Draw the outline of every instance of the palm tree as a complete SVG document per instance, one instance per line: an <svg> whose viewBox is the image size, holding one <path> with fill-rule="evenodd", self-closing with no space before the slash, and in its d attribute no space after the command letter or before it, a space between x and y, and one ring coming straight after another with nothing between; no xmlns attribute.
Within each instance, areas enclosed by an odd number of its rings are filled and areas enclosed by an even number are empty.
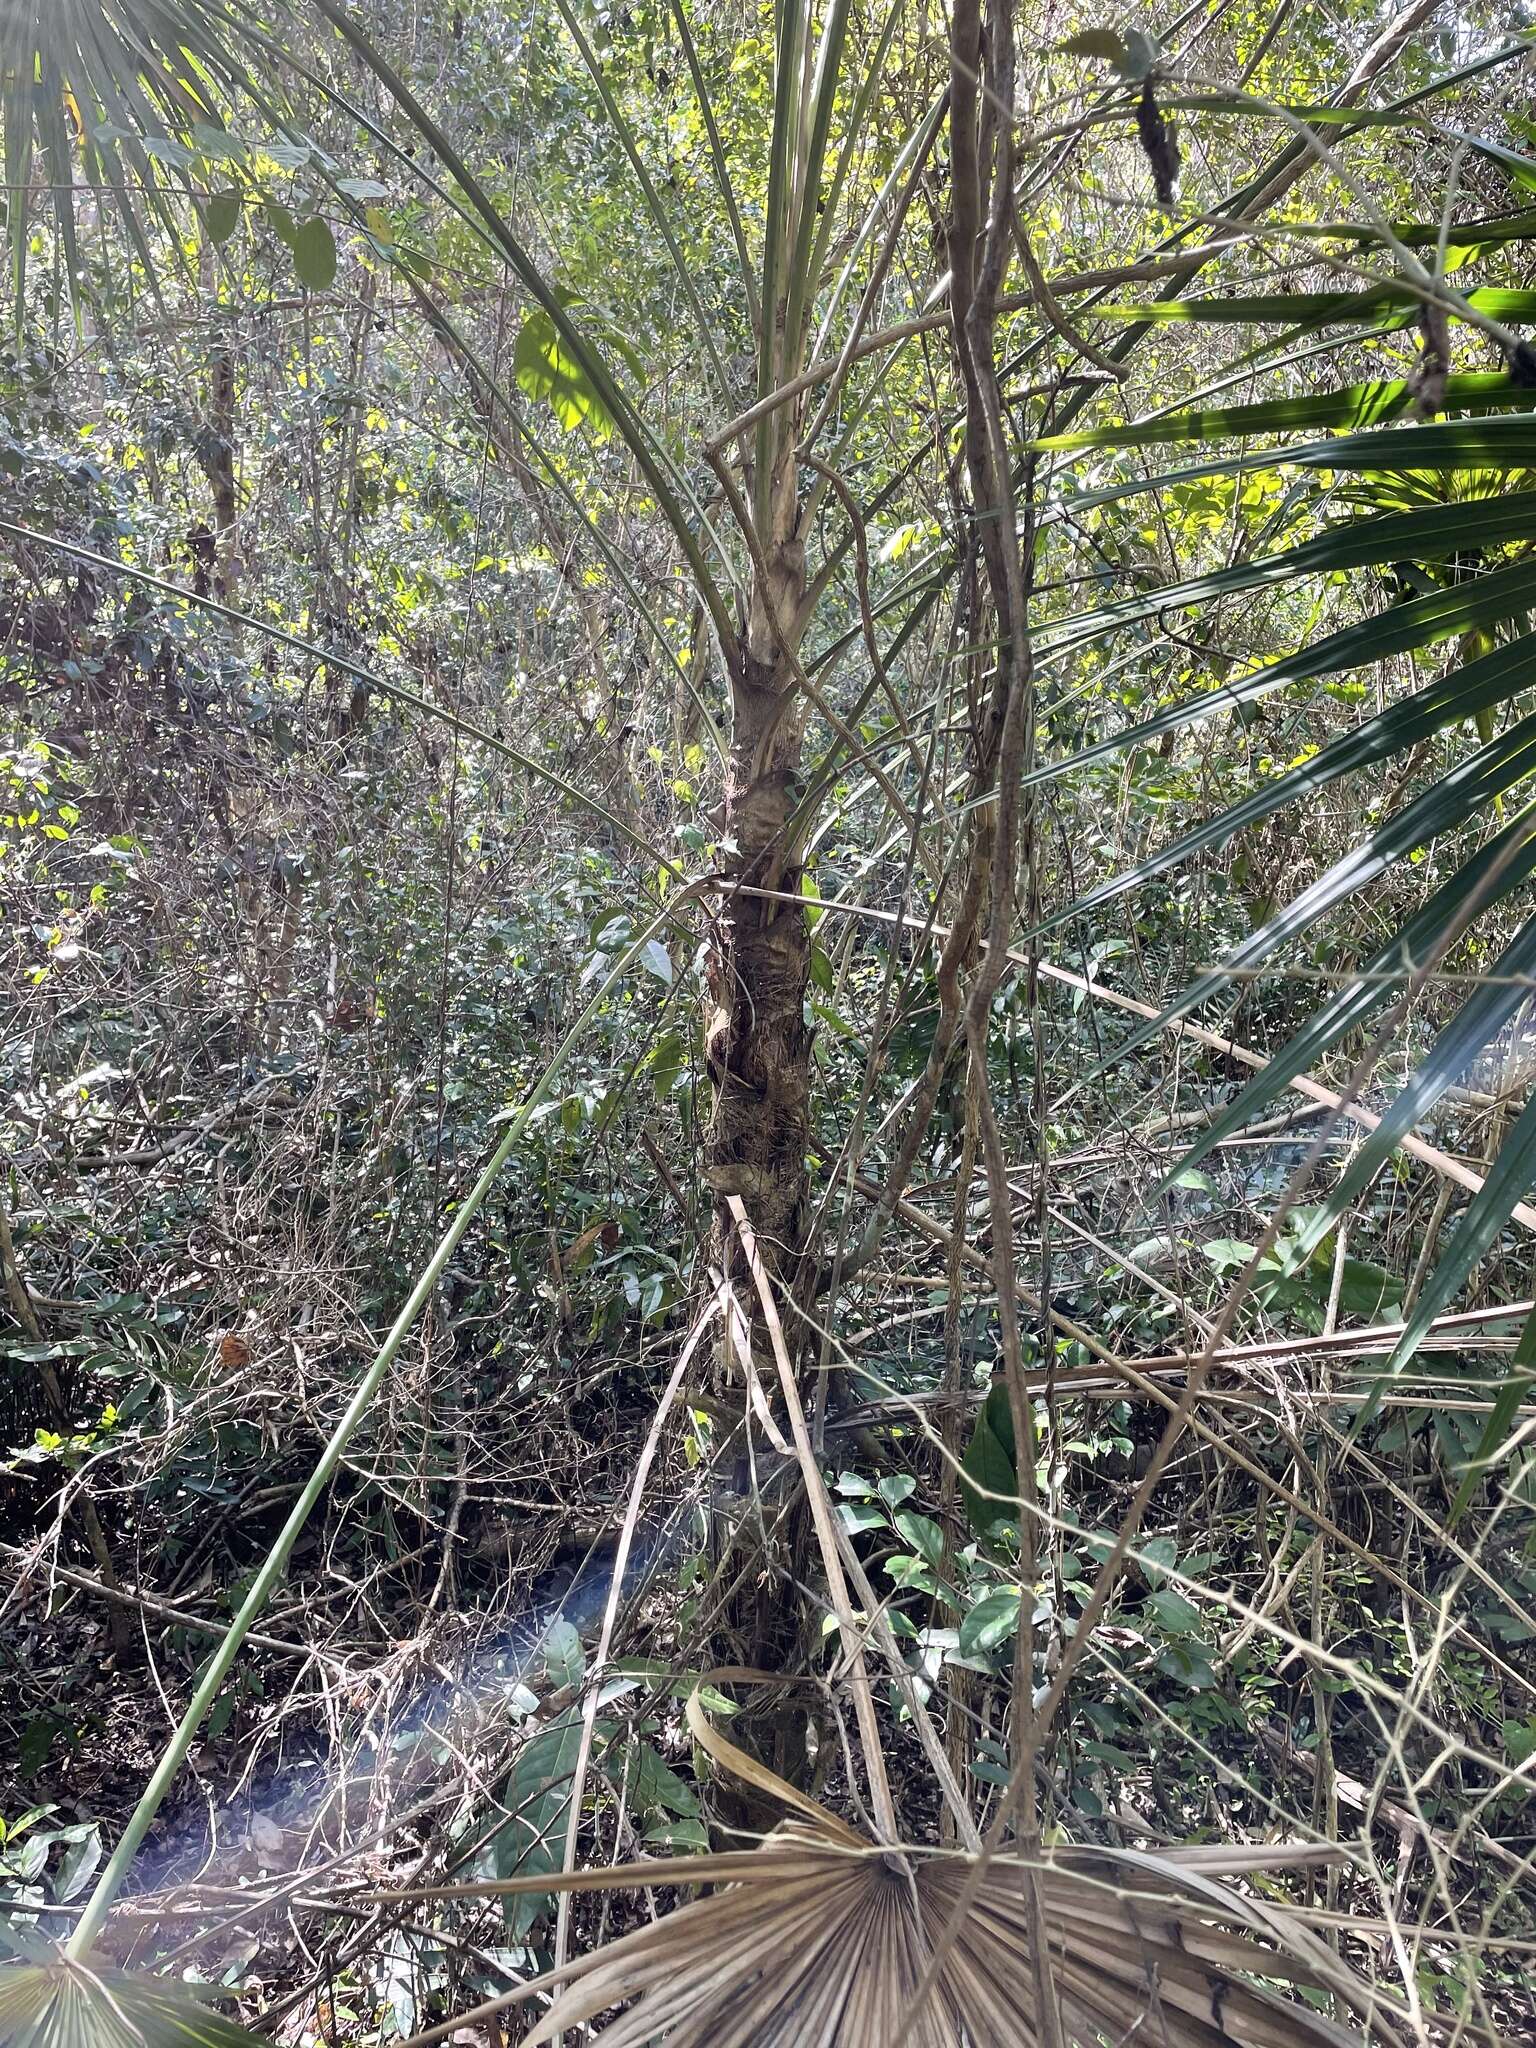
<svg viewBox="0 0 1536 2048"><path fill-rule="evenodd" d="M1173 237L1159 298L1098 305L1119 336L1093 353L1113 366L1173 320L1286 328L1257 358L1286 371L1314 332L1422 323L1418 369L1366 386L1085 428L1073 424L1094 382L1021 448L999 368L996 326L1016 257L1041 347L1082 342L1027 243L1029 180L1015 130L1012 9L956 0L946 97L919 111L872 208L853 211L854 166L875 116L902 9L894 5L856 53L849 0L777 0L762 249L752 254L686 10L673 11L704 117L756 352L752 392L736 395L671 215L573 8L561 12L693 313L723 419L702 450L711 481L659 436L606 343L538 265L486 182L341 0L263 20L227 0L2 0L0 26L8 228L17 321L24 319L31 223L46 190L70 293L83 300L76 183L111 193L139 262L153 276L155 231L197 205L211 234L223 223L193 168L239 99L304 147L293 110L317 76L287 48L311 19L333 29L442 171L419 170L529 301L531 344L577 417L599 417L633 460L686 568L730 701L720 807L724 860L704 1037L715 1096L704 1167L716 1205L715 1261L751 1304L726 1364L750 1384L788 1355L773 1296L808 1287L811 934L799 906L816 803L863 745L858 719L889 678L879 624L899 612L895 644L952 588L967 642L997 656L968 709L970 826L933 1053L908 1106L893 1173L858 1256L869 1257L910 1170L955 1046L984 1069L990 1006L1006 968L1019 866L1033 874L1034 792L1048 782L1300 681L1474 632L1462 664L1105 887L1048 916L1032 889L1024 945L1247 827L1470 717L1489 720L1535 680L1536 639L1524 634L1534 493L1520 488L1536 446L1528 414L1536 364L1510 324L1536 311L1525 293L1457 292L1435 260L1435 228L1383 224L1368 205L1331 232L1378 266L1363 289L1248 304L1192 291L1230 236L1189 255ZM689 1865L734 1887L587 1965L535 2038L632 1992L643 2001L613 2039L853 2039L891 1983L938 1990L918 2038L1094 2042L1136 2025L1148 1970L1167 1985L1157 2023L1170 2041L1350 2039L1340 2028L1248 1985L1281 1972L1276 1952L1207 1932L1251 1912L1167 1865L1138 1874L1178 1888L1147 1923L1137 1881L1069 1858L1043 1866L1026 1804L1034 1759L1024 1713L1021 1890L1000 1883L995 1846L974 1848L963 1873L812 1818L752 1858ZM1227 439L1348 428L1268 452L1267 463L1315 477L1355 516L1265 557L1035 626L1030 603L1036 512L1086 454L1174 445L1192 452L1158 473L1089 479L1067 501L1074 513L1233 468ZM1392 972L1417 973L1536 869L1536 811L1499 809L1536 766L1536 736L1520 718L1366 833L1353 854L1271 917L1167 1014L1182 1015L1435 837L1499 825L1378 956L1371 973L1320 1011L1255 1088L1278 1086L1371 1015ZM1356 567L1409 562L1439 582L1426 592L1053 760L1038 674L1153 617ZM159 1986L98 1971L90 1954L134 1850L354 1426L548 1081L548 1073L509 1130L397 1320L198 1693L62 1958L0 1978L0 2037L47 2048L243 2038ZM878 387L853 382L855 364L946 326L963 414L960 546L872 605L860 506L836 460ZM1095 32L1085 52L1114 73L1081 125L1136 135L1164 194L1174 174L1170 115L1210 112L1274 124L1281 143L1270 163L1215 210L1219 226L1250 225L1313 166L1338 174L1337 144L1352 119L1434 127L1433 101L1368 112L1354 103L1428 9L1417 3L1378 39L1333 105L1307 114L1177 77L1149 39ZM884 337L868 329L918 178L946 120L951 182L944 303ZM1315 1239L1477 1046L1499 1029L1536 950L1529 924L1507 950L1498 985L1474 993L1313 1229ZM1403 1334L1401 1360L1500 1227L1521 1190L1536 1107L1522 1116ZM835 1895L842 1929L868 1962L784 1980L779 2001L756 2008L743 1971L788 1964L808 1913ZM832 644L866 646L871 676L851 714L830 700L807 636L848 570L858 623ZM1450 375L1448 337L1457 322L1505 352L1503 371ZM300 275L319 279L335 264L329 228L294 230ZM991 2017L987 1976L1012 1966L1032 1989L1020 2014ZM1004 1317L1017 1440L1030 1441L1016 1317ZM997 1243L1011 1231L1010 1192L982 1110ZM834 344L827 329L855 274L847 248L868 253L869 283ZM1530 223L1501 219L1456 226L1468 246L1507 247ZM1369 2023L1369 2002L1342 1969L1304 1964ZM1083 1888L1118 1887L1114 1937L1095 1924ZM879 763L871 770L920 852L919 824ZM740 1971L716 1969L719 1945L753 1928ZM366 204L327 166L338 201L366 228ZM1030 1642L1023 1629L1015 1696L1030 1697ZM479 395L493 408L511 401L479 367ZM1480 574L1453 571L1475 529ZM827 751L807 764L807 732L820 720ZM1469 496L1422 479L1483 480Z"/></svg>

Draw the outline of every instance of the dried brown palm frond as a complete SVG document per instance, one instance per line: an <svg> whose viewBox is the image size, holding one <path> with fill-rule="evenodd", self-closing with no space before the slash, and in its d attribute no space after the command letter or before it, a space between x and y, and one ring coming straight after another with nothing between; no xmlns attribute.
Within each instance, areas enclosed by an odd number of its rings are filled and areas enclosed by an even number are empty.
<svg viewBox="0 0 1536 2048"><path fill-rule="evenodd" d="M1361 1980L1298 1918L1216 1881L1340 1854L1306 1845L1155 1852L1057 1848L1033 1864L1000 1853L979 1873L977 1856L877 1846L743 1752L710 1725L693 1698L688 1723L716 1765L773 1792L796 1814L753 1851L638 1861L608 1869L380 1896L396 1903L545 1888L563 1890L712 1883L721 1889L406 2044L421 2048L461 2026L553 1989L557 1996L522 2045L535 2048L619 2005L626 2009L589 2038L619 2048L894 2048L1048 2048L1039 2027L1032 1912L1038 1891L1061 2048L1101 2048L1131 2042L1164 2048L1341 2048L1406 2039L1393 2003ZM1276 1989L1327 1994L1353 2021L1346 2026Z"/></svg>
<svg viewBox="0 0 1536 2048"><path fill-rule="evenodd" d="M1036 2048L1039 2037L1025 1872L1011 1857L994 1860L921 2012L913 2015L913 1999L968 1873L971 1858L850 1847L821 1828L796 1821L777 1831L756 1855L696 1859L702 1877L716 1861L732 1866L729 1886L566 1966L564 1988L523 2044L532 2048L618 2004L628 2008L594 2037L613 2048L889 2048L910 2018L910 2048ZM1269 1910L1170 1858L1111 1851L1066 1851L1037 1868L1063 2040L1087 2048L1143 2037L1165 2048L1320 2048L1394 2037L1390 2028L1365 2035L1278 1994L1262 1978L1335 1994L1366 2016L1372 1995L1322 1944Z"/></svg>

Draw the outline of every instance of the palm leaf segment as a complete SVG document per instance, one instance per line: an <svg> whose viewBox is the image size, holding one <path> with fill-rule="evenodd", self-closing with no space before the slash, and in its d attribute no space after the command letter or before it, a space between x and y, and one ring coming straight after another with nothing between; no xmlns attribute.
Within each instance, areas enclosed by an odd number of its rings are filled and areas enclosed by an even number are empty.
<svg viewBox="0 0 1536 2048"><path fill-rule="evenodd" d="M1050 919L1040 932L1068 922L1345 778L1357 778L1464 720L1477 722L1484 744L1373 826L1351 852L1272 915L1120 1048L1120 1057L1231 985L1232 970L1254 968L1423 847L1496 824L1498 831L1460 859L1447 880L1241 1092L1173 1171L1179 1171L1254 1116L1295 1074L1313 1066L1481 914L1518 894L1536 868L1536 814L1523 799L1536 768L1536 714L1505 717L1536 684L1536 636L1527 629L1535 585L1536 495L1527 488L1536 436L1529 389L1504 376L1451 379L1446 402L1520 405L1515 416L1360 429L1334 438L1232 459L1218 456L1168 472L1071 494L1079 508L1254 464L1330 471L1357 479L1344 495L1385 508L1279 555L1101 607L1045 629L1044 640L1062 653L1169 613L1323 572L1387 563L1442 563L1470 546L1479 557L1476 574L1433 578L1418 595L1216 688L1166 705L1146 720L1036 771L1034 781L1049 781L1287 687L1466 635L1466 646L1485 648ZM1309 1223L1297 1256L1317 1246L1384 1161L1396 1139L1426 1113L1509 1020L1536 961L1536 918L1520 927L1492 972L1496 986L1477 990L1431 1049L1349 1174ZM1152 447L1301 426L1347 426L1400 409L1407 385L1403 380L1316 397L1176 415L1044 441L1064 456L1091 447ZM1387 1371L1404 1369L1428 1326L1496 1238L1534 1177L1536 1108L1511 1129L1491 1176L1449 1242ZM1495 630L1514 637L1490 646Z"/></svg>
<svg viewBox="0 0 1536 2048"><path fill-rule="evenodd" d="M28 251L30 203L45 189L51 191L72 292L80 268L75 232L76 164L86 185L111 191L147 270L152 270L143 238L141 207L167 220L167 184L192 161L185 137L219 150L220 100L237 87L252 92L251 80L233 50L259 33L251 19L236 20L221 0L0 0L0 122L14 295L19 316Z"/></svg>
<svg viewBox="0 0 1536 2048"><path fill-rule="evenodd" d="M727 1881L722 1888L494 2003L499 2010L564 1981L565 1986L523 2042L533 2048L621 2003L628 2009L593 2037L611 2048L871 2048L905 2038L913 2048L1037 2048L1036 1991L1024 1870L1007 1856L992 1863L920 2010L913 2005L934 1951L961 1902L972 1859L876 1849L827 1816L828 1825L791 1820L754 1852L646 1861L565 1880L562 1888ZM1383 2004L1298 1922L1213 1881L1198 1850L1173 1857L1112 1850L1062 1850L1037 1871L1065 2048L1100 2048L1154 2023L1161 2048L1352 2048L1387 2036L1369 2031L1368 2015ZM253 2037L176 1986L62 1960L0 1970L0 2048L249 2048ZM1367 2019L1367 2032L1341 2024L1271 1988L1277 1984L1332 1996ZM1252 1871L1295 1854L1260 1850L1221 1867ZM547 1875L494 1888L550 1885Z"/></svg>

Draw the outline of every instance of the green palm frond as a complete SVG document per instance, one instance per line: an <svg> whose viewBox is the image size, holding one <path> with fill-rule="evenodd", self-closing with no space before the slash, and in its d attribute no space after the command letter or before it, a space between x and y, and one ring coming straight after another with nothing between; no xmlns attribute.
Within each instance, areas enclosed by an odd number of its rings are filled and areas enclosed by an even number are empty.
<svg viewBox="0 0 1536 2048"><path fill-rule="evenodd" d="M0 2048L251 2048L253 2037L242 2027L220 2016L186 1988L62 1958L42 1964L26 1963L0 1968Z"/></svg>
<svg viewBox="0 0 1536 2048"><path fill-rule="evenodd" d="M237 19L222 0L0 0L0 122L12 284L19 318L34 206L50 195L72 293L79 270L75 214L84 191L111 193L141 255L146 215L169 221L168 197L180 187L195 151L211 146L217 152L229 95L251 86L247 62L255 23Z"/></svg>

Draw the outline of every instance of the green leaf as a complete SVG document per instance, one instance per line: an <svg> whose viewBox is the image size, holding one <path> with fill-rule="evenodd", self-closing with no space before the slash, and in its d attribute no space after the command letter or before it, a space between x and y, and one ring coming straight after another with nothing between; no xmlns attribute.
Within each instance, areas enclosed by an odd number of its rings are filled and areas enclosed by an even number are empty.
<svg viewBox="0 0 1536 2048"><path fill-rule="evenodd" d="M309 165L315 154L313 146L306 141L291 141L281 142L268 139L261 144L262 153L268 156L282 168L291 172L303 170Z"/></svg>
<svg viewBox="0 0 1536 2048"><path fill-rule="evenodd" d="M1126 57L1124 74L1131 83L1139 83L1148 78L1163 60L1164 52L1157 37L1132 25L1125 30L1124 38Z"/></svg>
<svg viewBox="0 0 1536 2048"><path fill-rule="evenodd" d="M580 1684L585 1670L585 1657L579 1632L569 1620L559 1617L551 1624L544 1637L541 1647L544 1664L552 1684L559 1690Z"/></svg>
<svg viewBox="0 0 1536 2048"><path fill-rule="evenodd" d="M319 215L308 218L297 230L292 245L296 270L301 283L308 289L315 291L327 291L334 282L337 268L337 254L334 238L329 224Z"/></svg>
<svg viewBox="0 0 1536 2048"><path fill-rule="evenodd" d="M540 308L530 312L519 334L514 352L514 372L519 388L532 400L548 403L563 428L570 432L585 424L599 441L606 441L613 433L613 419L581 361L566 347L550 315Z"/></svg>
<svg viewBox="0 0 1536 2048"><path fill-rule="evenodd" d="M897 1530L910 1547L931 1565L937 1566L942 1560L945 1544L943 1529L928 1517L904 1511L894 1517Z"/></svg>
<svg viewBox="0 0 1536 2048"><path fill-rule="evenodd" d="M65 1846L58 1871L51 1882L54 1896L59 1903L66 1903L76 1897L90 1880L101 1862L103 1846L99 1827L93 1823L85 1823L62 1831Z"/></svg>
<svg viewBox="0 0 1536 2048"><path fill-rule="evenodd" d="M685 1050L681 1036L675 1031L668 1031L657 1040L648 1057L647 1064L656 1094L661 1097L670 1092L684 1066Z"/></svg>
<svg viewBox="0 0 1536 2048"><path fill-rule="evenodd" d="M680 1819L646 1829L642 1839L648 1846L665 1848L684 1853L699 1853L707 1851L709 1844L708 1832L703 1823L696 1819Z"/></svg>
<svg viewBox="0 0 1536 2048"><path fill-rule="evenodd" d="M643 1814L663 1811L673 1816L690 1818L698 1815L699 1805L697 1791L672 1769L652 1746L639 1738L633 1738L624 1750L617 1781L633 1805Z"/></svg>
<svg viewBox="0 0 1536 2048"><path fill-rule="evenodd" d="M642 949L641 962L651 974L668 986L672 983L674 972L672 962L666 948L659 939L652 939Z"/></svg>
<svg viewBox="0 0 1536 2048"><path fill-rule="evenodd" d="M255 2036L203 2005L189 1989L93 1964L87 1967L61 1959L42 1964L32 1962L0 1966L0 2040L10 2048L251 2048Z"/></svg>
<svg viewBox="0 0 1536 2048"><path fill-rule="evenodd" d="M204 205L203 214L204 226L210 241L220 246L231 238L239 225L243 203L242 194L237 190L228 190L211 196Z"/></svg>
<svg viewBox="0 0 1536 2048"><path fill-rule="evenodd" d="M1150 1595L1145 1604L1148 1612L1165 1632L1175 1635L1185 1635L1195 1631L1199 1622L1199 1610L1181 1594L1173 1589L1165 1587Z"/></svg>
<svg viewBox="0 0 1536 2048"><path fill-rule="evenodd" d="M1017 1477L1013 1463L984 1417L978 1422L962 1460L961 1491L968 1519L978 1535L988 1535L999 1520L1014 1520L1015 1514L1008 1499L1017 1494Z"/></svg>
<svg viewBox="0 0 1536 2048"><path fill-rule="evenodd" d="M1091 61L1108 64L1125 76L1128 70L1127 46L1120 35L1109 29L1091 28L1077 33L1055 47L1060 53L1082 57Z"/></svg>
<svg viewBox="0 0 1536 2048"><path fill-rule="evenodd" d="M269 198L263 202L263 214L272 231L291 249L296 245L298 229L288 208L279 201Z"/></svg>
<svg viewBox="0 0 1536 2048"><path fill-rule="evenodd" d="M963 1655L978 1655L992 1651L1014 1635L1018 1627L1020 1608L1020 1589L1015 1586L994 1591L986 1595L965 1613L961 1621L959 1631L959 1646Z"/></svg>
<svg viewBox="0 0 1536 2048"><path fill-rule="evenodd" d="M1390 418L1408 408L1414 395L1407 378L1364 382L1327 393L1274 399L1236 407L1175 413L1140 422L1044 437L1030 444L1035 449L1064 451L1104 447L1142 447L1189 441L1285 432L1301 427L1340 426L1358 429ZM1536 392L1505 372L1477 372L1447 377L1440 410L1467 406L1507 406L1529 410L1536 402Z"/></svg>
<svg viewBox="0 0 1536 2048"><path fill-rule="evenodd" d="M1018 1490L1011 1411L1005 1386L996 1381L988 1392L962 1460L960 1491L968 1520L978 1535L988 1536L999 1521L1015 1521Z"/></svg>
<svg viewBox="0 0 1536 2048"><path fill-rule="evenodd" d="M570 1805L571 1785L581 1741L582 1715L572 1708L532 1738L517 1756L501 1800L512 1816L498 1829L482 1851L497 1878L551 1874L561 1866ZM549 1894L539 1893L508 1897L505 1902L508 1931L515 1940L525 1936L550 1905Z"/></svg>

